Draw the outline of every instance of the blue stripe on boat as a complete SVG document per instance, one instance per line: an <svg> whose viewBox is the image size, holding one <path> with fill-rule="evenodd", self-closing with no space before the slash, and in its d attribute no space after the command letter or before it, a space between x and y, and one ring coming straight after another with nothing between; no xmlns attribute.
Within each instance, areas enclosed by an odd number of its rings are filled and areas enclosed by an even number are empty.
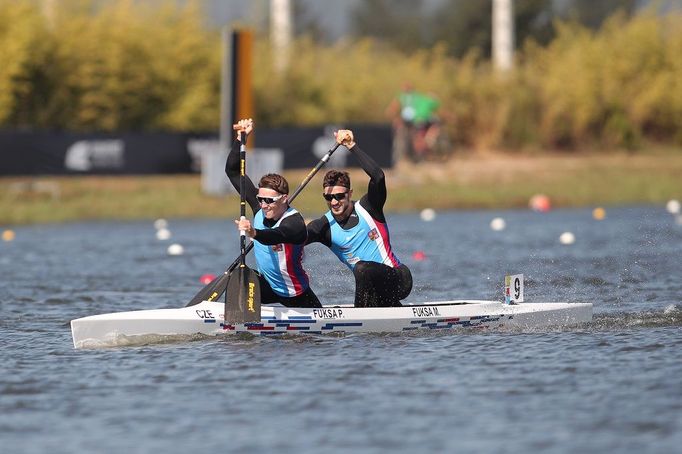
<svg viewBox="0 0 682 454"><path fill-rule="evenodd" d="M323 326L320 328L323 330L333 330L334 328L341 327L361 326L364 324L361 322L348 322L346 323L327 323Z"/></svg>

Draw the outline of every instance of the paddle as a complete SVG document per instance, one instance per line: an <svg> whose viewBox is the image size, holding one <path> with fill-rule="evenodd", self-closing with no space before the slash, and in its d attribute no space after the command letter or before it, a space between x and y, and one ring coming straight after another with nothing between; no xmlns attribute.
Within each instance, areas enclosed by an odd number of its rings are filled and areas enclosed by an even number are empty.
<svg viewBox="0 0 682 454"><path fill-rule="evenodd" d="M225 298L224 321L233 324L239 323L260 321L261 316L260 307L260 288L258 275L245 264L246 250L246 230L240 230L240 248L239 267L229 276ZM244 131L240 131L240 220L245 220L246 208L245 194L246 168L246 135Z"/></svg>
<svg viewBox="0 0 682 454"><path fill-rule="evenodd" d="M203 301L215 301L222 295L226 288L230 275L240 263L241 254L229 267L223 274L217 277L203 287L190 301L186 306L187 307L201 303ZM330 149L327 152L316 165L307 175L302 182L289 198L290 204L304 188L319 170L327 163L331 156L340 144L337 143ZM245 255L247 254L254 248L252 243L246 247Z"/></svg>

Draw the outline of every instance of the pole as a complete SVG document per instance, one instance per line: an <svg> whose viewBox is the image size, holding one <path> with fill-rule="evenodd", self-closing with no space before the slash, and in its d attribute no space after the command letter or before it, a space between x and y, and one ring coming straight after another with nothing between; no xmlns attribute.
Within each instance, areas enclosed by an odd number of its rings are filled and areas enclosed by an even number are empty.
<svg viewBox="0 0 682 454"><path fill-rule="evenodd" d="M292 23L291 4L290 0L271 0L270 9L271 39L273 50L274 66L276 71L281 74L286 71L289 63L291 40L292 42Z"/></svg>
<svg viewBox="0 0 682 454"><path fill-rule="evenodd" d="M493 0L493 21L492 25L493 39L493 46L492 51L494 67L501 72L506 72L513 68L514 38L514 25L513 0Z"/></svg>

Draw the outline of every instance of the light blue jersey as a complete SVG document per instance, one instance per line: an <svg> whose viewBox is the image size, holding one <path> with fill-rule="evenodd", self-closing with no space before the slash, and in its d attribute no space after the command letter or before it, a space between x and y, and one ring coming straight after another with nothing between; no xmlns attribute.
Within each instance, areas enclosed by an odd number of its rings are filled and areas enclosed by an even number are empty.
<svg viewBox="0 0 682 454"><path fill-rule="evenodd" d="M309 287L309 278L302 265L304 244L297 245L289 243L282 243L274 245L265 245L255 240L253 244L255 257L259 271L270 285L272 289L277 295L285 297L295 297L306 291ZM278 227L284 218L299 213L293 208L289 207L273 227L264 226L264 213L259 209L254 218L253 227L260 230Z"/></svg>
<svg viewBox="0 0 682 454"><path fill-rule="evenodd" d="M331 240L331 250L336 254L338 258L352 270L358 261L368 261L380 263L393 268L400 266L400 262L391 249L389 232L386 224L374 219L359 202L354 202L354 210L358 216L358 224L347 230L342 228L336 221L329 210L325 215L330 226Z"/></svg>

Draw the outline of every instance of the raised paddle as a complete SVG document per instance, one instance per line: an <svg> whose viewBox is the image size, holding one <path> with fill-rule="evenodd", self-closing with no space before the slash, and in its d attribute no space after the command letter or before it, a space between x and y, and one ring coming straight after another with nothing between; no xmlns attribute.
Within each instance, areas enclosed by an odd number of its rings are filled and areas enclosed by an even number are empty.
<svg viewBox="0 0 682 454"><path fill-rule="evenodd" d="M192 299L186 306L190 306L198 304L204 301L214 301L218 300L225 290L230 275L240 263L241 254L229 267L223 274L217 277L203 287ZM330 149L327 152L316 165L307 175L302 182L289 198L290 204L320 169L327 163L333 153L341 145L337 143ZM247 255L252 249L254 244L250 243L245 252Z"/></svg>
<svg viewBox="0 0 682 454"><path fill-rule="evenodd" d="M229 276L225 298L224 319L226 323L234 324L260 321L261 317L260 304L260 287L258 275L253 270L246 266L245 260L246 254L246 230L240 230L240 248L239 267ZM246 179L246 135L244 131L240 131L240 216L240 220L246 219L245 183Z"/></svg>

